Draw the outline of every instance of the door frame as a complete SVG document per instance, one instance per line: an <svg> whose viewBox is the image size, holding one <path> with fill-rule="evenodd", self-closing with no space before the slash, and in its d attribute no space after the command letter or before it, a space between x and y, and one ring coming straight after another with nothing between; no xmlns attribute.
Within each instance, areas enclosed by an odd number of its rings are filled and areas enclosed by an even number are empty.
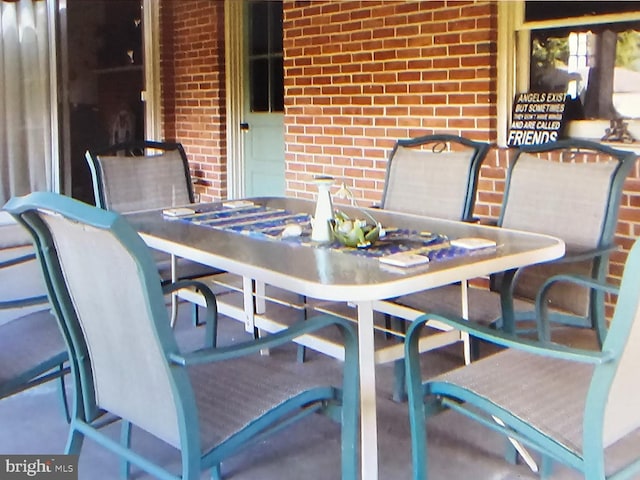
<svg viewBox="0 0 640 480"><path fill-rule="evenodd" d="M243 89L244 83L244 52L245 48L244 19L245 1L225 0L224 8L225 48L225 61L226 77L225 81L226 93L226 135L227 145L226 149L227 163L227 197L231 199L244 197L245 193L244 171L245 167L244 141L240 127L245 105L245 101Z"/></svg>
<svg viewBox="0 0 640 480"><path fill-rule="evenodd" d="M69 110L68 101L68 89L63 87L68 83L68 66L67 34L58 34L67 30L67 0L47 0L48 12L50 52L50 66L52 114L51 120L52 162L51 168L52 176L52 191L56 193L71 194L71 165L68 150L70 143Z"/></svg>
<svg viewBox="0 0 640 480"><path fill-rule="evenodd" d="M144 105L145 127L145 139L150 140L162 141L164 136L161 119L161 97L160 74L160 6L158 0L142 0L143 52L144 89L141 94Z"/></svg>

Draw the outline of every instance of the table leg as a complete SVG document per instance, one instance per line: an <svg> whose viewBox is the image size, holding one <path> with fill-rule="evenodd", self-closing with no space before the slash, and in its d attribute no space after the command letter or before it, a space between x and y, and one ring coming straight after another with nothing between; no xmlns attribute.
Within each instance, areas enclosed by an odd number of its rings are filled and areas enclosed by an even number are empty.
<svg viewBox="0 0 640 480"><path fill-rule="evenodd" d="M378 476L378 455L376 397L375 356L373 319L373 302L358 302L358 335L359 357L361 424L361 466L362 480L376 480Z"/></svg>
<svg viewBox="0 0 640 480"><path fill-rule="evenodd" d="M175 292L171 294L171 307L170 324L172 328L174 327L177 319L178 309L178 298ZM175 255L171 254L170 256L171 274L171 282L174 283L177 281L177 259Z"/></svg>
<svg viewBox="0 0 640 480"><path fill-rule="evenodd" d="M255 315L254 292L254 284L253 279L243 276L243 304L245 315L244 321L245 325L245 331L252 334L254 333L255 324L254 313Z"/></svg>
<svg viewBox="0 0 640 480"><path fill-rule="evenodd" d="M461 280L461 316L467 321L469 317L468 296L468 280ZM470 340L468 332L461 332L461 338L463 342L464 361L465 365L469 365L471 362L471 357Z"/></svg>
<svg viewBox="0 0 640 480"><path fill-rule="evenodd" d="M260 315L266 313L266 286L264 282L256 281L254 282L255 288L255 313Z"/></svg>
<svg viewBox="0 0 640 480"><path fill-rule="evenodd" d="M262 282L258 281L254 281L255 297L254 301L255 303L255 314L260 315L264 315L266 312L266 285ZM269 355L269 349L263 349L259 352L264 356ZM262 337L264 333L262 330L258 330L258 336Z"/></svg>

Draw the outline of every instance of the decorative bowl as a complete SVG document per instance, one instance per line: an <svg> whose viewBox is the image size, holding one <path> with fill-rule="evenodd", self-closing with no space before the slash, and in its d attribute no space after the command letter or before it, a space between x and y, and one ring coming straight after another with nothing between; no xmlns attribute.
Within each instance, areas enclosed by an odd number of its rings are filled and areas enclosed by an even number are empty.
<svg viewBox="0 0 640 480"><path fill-rule="evenodd" d="M374 244L380 237L382 232L382 226L378 223L372 223L371 221L359 219L352 219L346 214L340 211L336 211L332 223L332 230L335 239L345 246L353 248L367 248Z"/></svg>

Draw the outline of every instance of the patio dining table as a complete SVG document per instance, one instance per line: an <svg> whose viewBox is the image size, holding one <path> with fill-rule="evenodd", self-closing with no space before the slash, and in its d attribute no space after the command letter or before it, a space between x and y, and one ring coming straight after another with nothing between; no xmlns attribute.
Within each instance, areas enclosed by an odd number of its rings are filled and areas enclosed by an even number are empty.
<svg viewBox="0 0 640 480"><path fill-rule="evenodd" d="M336 302L348 302L356 307L359 350L361 421L361 473L364 480L378 479L378 452L376 406L376 363L393 360L402 356L402 345L391 347L393 354L385 355L376 349L374 338L374 311L384 311L389 299L526 265L552 260L564 254L564 242L554 237L482 225L444 220L375 209L366 210L386 229L387 236L371 248L346 248L336 243L316 244L309 239L311 217L316 202L297 198L261 197L239 201L189 205L169 210L156 210L128 214L127 218L150 247L242 276L246 299L236 319L244 321L247 331L257 328L274 331L282 327L264 319L256 311L253 299L255 284L269 285L313 299ZM409 267L386 264L383 258L402 251L406 253L417 252L430 258L429 262ZM477 250L454 248L448 242L462 238L482 238L495 242L495 247ZM353 218L362 218L362 211L349 207L339 207ZM452 343L451 337L461 340L460 332L441 332L448 337L442 344ZM323 344L307 341L307 345L323 352ZM293 231L301 234L287 235ZM224 303L224 295L218 301Z"/></svg>

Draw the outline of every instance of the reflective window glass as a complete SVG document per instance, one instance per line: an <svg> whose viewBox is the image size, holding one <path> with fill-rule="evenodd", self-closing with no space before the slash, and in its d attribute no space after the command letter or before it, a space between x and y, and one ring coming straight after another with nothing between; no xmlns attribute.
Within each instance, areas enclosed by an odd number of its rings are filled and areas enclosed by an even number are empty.
<svg viewBox="0 0 640 480"><path fill-rule="evenodd" d="M283 58L283 13L281 1L249 1L249 52L250 102L251 112L284 112L284 81Z"/></svg>

